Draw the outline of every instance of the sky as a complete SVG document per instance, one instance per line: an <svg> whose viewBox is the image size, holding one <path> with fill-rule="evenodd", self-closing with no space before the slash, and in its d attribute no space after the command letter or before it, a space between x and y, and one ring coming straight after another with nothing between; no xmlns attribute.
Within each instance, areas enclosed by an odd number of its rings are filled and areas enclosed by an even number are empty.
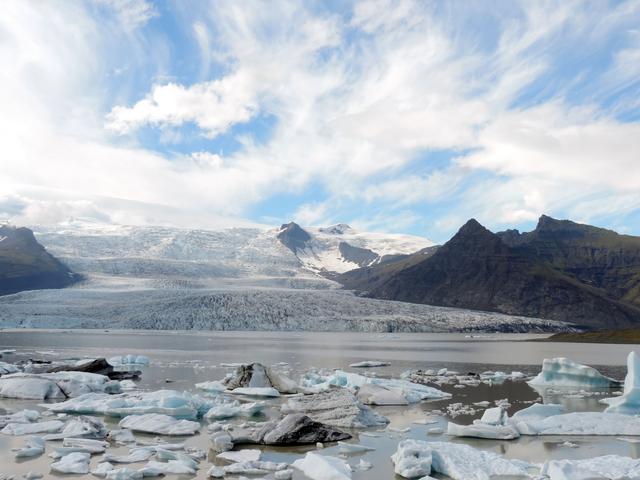
<svg viewBox="0 0 640 480"><path fill-rule="evenodd" d="M471 216L494 231L507 228L532 229L541 213L640 235L640 1L473 1L252 1L190 1L108 0L72 1L4 0L0 7L0 218L24 225L57 224L79 219L108 223L172 225L189 229L252 225L276 225L293 220L303 225L346 223L363 230L421 235L443 243Z"/></svg>

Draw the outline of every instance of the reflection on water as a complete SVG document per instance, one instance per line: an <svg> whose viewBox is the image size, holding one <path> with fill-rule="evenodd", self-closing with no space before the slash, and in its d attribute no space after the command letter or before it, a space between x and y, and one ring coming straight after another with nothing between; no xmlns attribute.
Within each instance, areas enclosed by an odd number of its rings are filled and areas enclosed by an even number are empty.
<svg viewBox="0 0 640 480"><path fill-rule="evenodd" d="M370 369L381 376L397 376L406 369L448 368L463 373L490 370L521 371L529 375L538 373L543 358L563 356L597 367L605 374L622 380L626 355L631 347L615 345L566 344L521 341L536 336L502 334L473 339L461 334L409 334L230 332L111 332L77 331L52 332L40 331L0 331L0 349L15 348L18 352L2 360L12 362L29 358L46 359L80 358L135 353L149 356L152 362L139 383L139 388L151 390L164 388L194 391L194 383L221 378L233 369L219 367L221 363L261 361L267 365L285 361L293 377L312 367L349 369L348 364L364 360L382 360L390 362L391 366ZM448 436L428 434L427 430L439 426L445 429L448 421L465 424L481 416L483 409L451 419L440 415L437 426L411 423L438 409L446 412L446 405L459 402L468 405L482 401L510 400L510 415L536 401L561 403L570 411L599 411L604 407L597 402L602 396L577 397L555 392L536 392L525 383L508 381L501 385L454 388L448 385L441 388L453 395L452 399L423 403L407 407L377 407L378 411L389 418L393 428L411 428L407 434L373 430L373 436L352 432L355 442L374 447L375 451L345 457L354 466L363 458L375 466L371 471L353 473L355 479L395 479L390 458L400 439L449 440ZM547 459L584 458L612 453L640 457L640 445L606 437L523 437L515 441L460 439L450 440L541 464ZM24 438L0 435L0 474L25 473L31 470L46 474L52 460L47 455L15 463L11 449L24 443ZM263 460L291 462L316 446L295 448L264 448ZM0 399L0 409L38 408L36 402ZM185 439L188 446L208 449L209 441L206 433ZM203 463L197 478L204 478L211 463L218 463L212 451ZM280 400L276 400L268 415L275 417ZM336 446L327 446L324 453L338 455ZM153 436L137 435L140 441L153 442ZM126 446L109 450L114 453L127 453ZM109 427L117 426L117 419L106 418ZM98 464L99 456L93 456L92 467ZM296 472L296 479L306 478ZM577 446L566 445L566 439Z"/></svg>

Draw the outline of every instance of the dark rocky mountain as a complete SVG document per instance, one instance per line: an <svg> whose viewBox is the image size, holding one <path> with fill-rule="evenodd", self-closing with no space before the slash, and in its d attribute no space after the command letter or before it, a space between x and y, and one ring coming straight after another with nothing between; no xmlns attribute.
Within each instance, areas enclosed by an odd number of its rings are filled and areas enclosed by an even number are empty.
<svg viewBox="0 0 640 480"><path fill-rule="evenodd" d="M306 242L310 240L311 236L295 222L290 222L290 223L282 225L277 237L283 244L295 253L299 250L306 248Z"/></svg>
<svg viewBox="0 0 640 480"><path fill-rule="evenodd" d="M542 216L535 231L524 233L513 230L494 234L472 219L465 224L451 240L437 250L410 255L395 261L347 272L337 278L344 286L372 297L418 303L467 308L567 321L590 328L625 328L640 323L639 287L640 277L640 238L622 235L608 230Z"/></svg>
<svg viewBox="0 0 640 480"><path fill-rule="evenodd" d="M68 268L46 251L44 247L37 242L32 231L26 228L17 228L6 225L0 225L0 296L25 290L60 288L67 286L79 280L79 276L72 273Z"/></svg>
<svg viewBox="0 0 640 480"><path fill-rule="evenodd" d="M356 264L361 267L369 265L380 257L378 254L369 249L353 246L346 242L339 242L339 251L344 259L348 261Z"/></svg>

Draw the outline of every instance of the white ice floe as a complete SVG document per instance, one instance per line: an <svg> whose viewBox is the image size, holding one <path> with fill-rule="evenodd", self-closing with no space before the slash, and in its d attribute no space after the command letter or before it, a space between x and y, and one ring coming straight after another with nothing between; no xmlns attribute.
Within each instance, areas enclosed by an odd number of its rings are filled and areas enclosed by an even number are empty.
<svg viewBox="0 0 640 480"><path fill-rule="evenodd" d="M244 449L242 450L223 452L217 455L216 454L216 458L227 460L233 462L243 462L258 461L261 455L261 451L257 449Z"/></svg>
<svg viewBox="0 0 640 480"><path fill-rule="evenodd" d="M250 417L258 414L263 411L266 406L264 402L241 403L237 401L229 401L221 400L204 415L204 418L211 420L219 420L237 417Z"/></svg>
<svg viewBox="0 0 640 480"><path fill-rule="evenodd" d="M19 372L20 370L16 365L4 362L0 362L0 375L5 375Z"/></svg>
<svg viewBox="0 0 640 480"><path fill-rule="evenodd" d="M130 469L125 467L125 468L114 469L107 471L105 476L106 480L139 480L144 477L144 473L141 471Z"/></svg>
<svg viewBox="0 0 640 480"><path fill-rule="evenodd" d="M623 435L636 436L640 435L640 417L631 417L627 415L599 412L574 412L565 414L555 415L540 419L514 419L515 425L521 435L592 435L615 436Z"/></svg>
<svg viewBox="0 0 640 480"><path fill-rule="evenodd" d="M280 396L280 392L274 388L270 387L240 387L229 391L229 393L241 395L263 397L271 397L275 398Z"/></svg>
<svg viewBox="0 0 640 480"><path fill-rule="evenodd" d="M42 437L33 436L28 439L23 447L16 451L15 456L17 458L28 458L40 455L44 453L45 447L45 441Z"/></svg>
<svg viewBox="0 0 640 480"><path fill-rule="evenodd" d="M67 397L59 386L53 380L44 378L22 377L17 377L3 376L0 380L0 397L23 399L33 399L37 400L54 399L63 399Z"/></svg>
<svg viewBox="0 0 640 480"><path fill-rule="evenodd" d="M390 422L386 418L360 402L351 392L346 389L334 387L326 391L315 394L288 398L287 402L282 405L281 409L283 413L304 413L314 420L331 426L345 428L365 428L375 426L383 426Z"/></svg>
<svg viewBox="0 0 640 480"><path fill-rule="evenodd" d="M340 441L338 443L339 452L345 454L366 452L375 450L375 448L363 445L357 444L348 443Z"/></svg>
<svg viewBox="0 0 640 480"><path fill-rule="evenodd" d="M416 440L405 440L400 443L396 452L394 462L396 466L400 464L406 465L407 478L416 478L431 473L425 470L429 457L431 461L431 472L444 474L454 480L489 480L494 477L503 476L526 477L533 466L523 461L506 459L495 453L476 449L467 445L443 442L428 442Z"/></svg>
<svg viewBox="0 0 640 480"><path fill-rule="evenodd" d="M108 472L113 471L114 467L111 463L107 462L103 462L98 464L95 468L91 470L91 474L93 475L101 478L105 478Z"/></svg>
<svg viewBox="0 0 640 480"><path fill-rule="evenodd" d="M124 418L118 423L120 427L135 431L160 434L165 435L193 435L200 429L200 423L187 420L179 420L171 416L160 414L144 414L142 415L131 415Z"/></svg>
<svg viewBox="0 0 640 480"><path fill-rule="evenodd" d="M533 379L528 382L531 386L547 387L545 386L566 387L579 387L608 388L620 386L620 382L605 376L595 369L575 362L567 358L543 359L542 371Z"/></svg>
<svg viewBox="0 0 640 480"><path fill-rule="evenodd" d="M244 394L264 396L275 396L273 392L267 393L271 389L283 394L298 393L299 389L296 383L281 372L277 371L270 367L266 367L260 363L253 363L239 366L233 374L230 374L221 381L230 392L234 393L241 388L246 390ZM247 389L254 389L252 393ZM263 389L261 394L258 389Z"/></svg>
<svg viewBox="0 0 640 480"><path fill-rule="evenodd" d="M136 390L138 387L136 383L132 380L125 379L127 380L121 380L120 383L121 388L123 391L127 391Z"/></svg>
<svg viewBox="0 0 640 480"><path fill-rule="evenodd" d="M476 420L470 425L460 425L449 422L447 432L450 436L465 437L470 437L490 439L494 439L511 440L519 437L520 433L513 425L509 424L508 416L506 410L500 406L485 410L481 419Z"/></svg>
<svg viewBox="0 0 640 480"><path fill-rule="evenodd" d="M549 480L598 480L602 479L613 480L624 480L640 478L640 459L635 459L614 455L608 455L593 458L574 460L552 460L545 463L541 470L541 474L549 478Z"/></svg>
<svg viewBox="0 0 640 480"><path fill-rule="evenodd" d="M351 468L345 461L337 457L321 455L312 452L308 452L304 458L296 460L291 466L303 472L308 477L313 480L347 480L351 479Z"/></svg>
<svg viewBox="0 0 640 480"><path fill-rule="evenodd" d="M57 433L51 433L44 436L45 440L56 440L68 438L86 438L101 439L106 438L108 431L103 422L96 418L85 416L78 416L80 417L74 418L67 423L61 432Z"/></svg>
<svg viewBox="0 0 640 480"><path fill-rule="evenodd" d="M149 461L142 470L152 471L156 473L155 477L159 475L175 474L182 475L180 474L193 475L196 473L196 469L178 460L171 460L167 462ZM146 474L142 473L146 476L152 476Z"/></svg>
<svg viewBox="0 0 640 480"><path fill-rule="evenodd" d="M6 425L0 432L7 435L14 435L18 436L23 435L29 435L41 433L47 433L60 432L64 427L64 423L58 420L47 421L27 424L23 423L11 423Z"/></svg>
<svg viewBox="0 0 640 480"><path fill-rule="evenodd" d="M425 442L409 439L400 442L395 453L390 457L394 465L394 472L399 475L406 478L415 478L425 476L431 474L432 456L432 450L427 446L425 446Z"/></svg>
<svg viewBox="0 0 640 480"><path fill-rule="evenodd" d="M55 412L78 413L92 413L118 417L129 415L154 413L168 415L178 418L193 420L202 416L215 405L215 401L187 392L182 392L171 390L158 390L160 391L130 393L114 396L99 394L87 394L62 402L51 404L42 404L43 407Z"/></svg>
<svg viewBox="0 0 640 480"><path fill-rule="evenodd" d="M117 393L121 391L119 382L110 380L107 376L87 372L64 371L60 372L35 374L27 373L16 373L3 376L0 380L0 397L43 400L48 399L63 399L67 397L76 397L83 394L92 392Z"/></svg>
<svg viewBox="0 0 640 480"><path fill-rule="evenodd" d="M247 461L234 463L221 468L224 474L235 475L265 475L274 472L285 470L289 465L285 463L267 462L257 460L259 461Z"/></svg>
<svg viewBox="0 0 640 480"><path fill-rule="evenodd" d="M147 461L155 452L152 450L142 447L140 448L135 448L131 449L129 453L125 455L116 455L108 453L104 454L104 460L111 463L135 463Z"/></svg>
<svg viewBox="0 0 640 480"><path fill-rule="evenodd" d="M208 381L204 382L195 384L195 387L201 390L205 391L209 393L218 393L223 392L228 389L224 384L219 381Z"/></svg>
<svg viewBox="0 0 640 480"><path fill-rule="evenodd" d="M148 357L142 355L138 355L128 354L129 355L115 356L110 358L106 361L118 371L126 371L139 370L142 368L146 367L150 364Z"/></svg>
<svg viewBox="0 0 640 480"><path fill-rule="evenodd" d="M52 463L50 467L52 471L59 473L65 473L88 474L89 472L90 454L81 452L73 452L61 458L58 462Z"/></svg>
<svg viewBox="0 0 640 480"><path fill-rule="evenodd" d="M293 470L289 469L286 469L275 472L274 475L275 480L291 480L293 477Z"/></svg>
<svg viewBox="0 0 640 480"><path fill-rule="evenodd" d="M34 410L25 409L20 411L9 414L0 415L0 428L2 428L6 425L10 423L31 423L36 421L40 419L41 415L38 411Z"/></svg>
<svg viewBox="0 0 640 480"><path fill-rule="evenodd" d="M391 363L381 361L369 360L365 361L363 361L355 363L348 365L352 368L367 368L378 367L389 366L390 364Z"/></svg>
<svg viewBox="0 0 640 480"><path fill-rule="evenodd" d="M107 438L117 444L122 444L135 443L136 441L134 434L131 430L123 429L114 429L109 431Z"/></svg>
<svg viewBox="0 0 640 480"><path fill-rule="evenodd" d="M512 422L529 421L537 421L551 416L560 415L565 413L565 408L559 404L543 404L535 403L530 406L515 413L512 417Z"/></svg>
<svg viewBox="0 0 640 480"><path fill-rule="evenodd" d="M416 403L422 400L429 399L437 399L450 398L452 395L434 388L400 379L390 379L367 377L362 375L337 370L327 375L322 375L318 373L310 372L303 376L301 380L301 386L310 391L314 391L318 392L327 390L333 386L348 388L355 391L366 385L374 385L387 391L397 393L396 398L404 403ZM390 400L390 397L385 397L385 401Z"/></svg>
<svg viewBox="0 0 640 480"><path fill-rule="evenodd" d="M627 356L627 373L625 378L623 396L606 399L602 401L610 406L605 411L609 413L615 413L633 415L640 413L640 357L633 351Z"/></svg>
<svg viewBox="0 0 640 480"><path fill-rule="evenodd" d="M55 448L49 455L53 458L60 458L74 452L80 452L92 454L104 453L108 446L108 443L100 440L96 440L81 438L66 438L63 442L63 446Z"/></svg>

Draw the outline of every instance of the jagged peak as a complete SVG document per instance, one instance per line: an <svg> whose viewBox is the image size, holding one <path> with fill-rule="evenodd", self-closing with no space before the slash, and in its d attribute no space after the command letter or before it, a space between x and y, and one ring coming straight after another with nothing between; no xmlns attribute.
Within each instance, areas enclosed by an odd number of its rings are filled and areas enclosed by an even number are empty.
<svg viewBox="0 0 640 480"><path fill-rule="evenodd" d="M353 228L349 225L344 223L340 223L326 227L320 228L319 231L325 233L336 235L342 235L349 232L353 232Z"/></svg>
<svg viewBox="0 0 640 480"><path fill-rule="evenodd" d="M479 232L487 232L492 233L487 229L474 218L471 218L460 228L456 235L465 234L469 234Z"/></svg>

